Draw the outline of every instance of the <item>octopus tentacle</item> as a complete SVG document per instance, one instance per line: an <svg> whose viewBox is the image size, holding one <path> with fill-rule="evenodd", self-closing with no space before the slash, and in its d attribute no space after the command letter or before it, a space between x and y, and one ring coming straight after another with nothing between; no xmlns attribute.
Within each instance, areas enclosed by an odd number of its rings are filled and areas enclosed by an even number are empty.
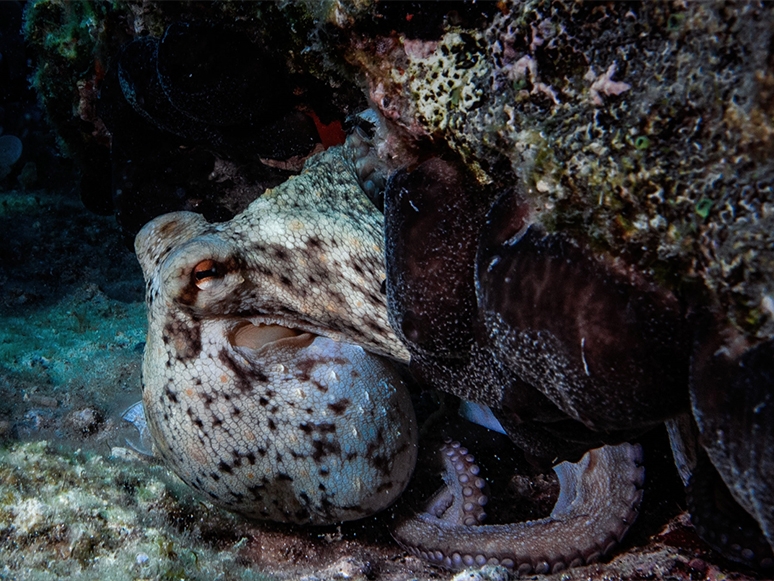
<svg viewBox="0 0 774 581"><path fill-rule="evenodd" d="M686 489L686 497L691 520L701 538L711 546L728 558L753 568L774 571L774 555L758 523L735 500L705 453L700 452Z"/></svg>
<svg viewBox="0 0 774 581"><path fill-rule="evenodd" d="M561 487L559 497L550 516L540 520L498 525L469 524L468 515L482 521L483 511L477 512L486 501L472 457L456 443L447 443L442 450L444 460L446 488L432 499L428 511L402 521L392 533L397 541L413 554L441 566L453 569L497 563L521 574L557 572L566 568L593 562L610 552L620 541L636 518L643 491L644 473L641 446L628 444L606 446L587 452L578 463L563 462L555 468ZM480 508L472 510L477 502Z"/></svg>
<svg viewBox="0 0 774 581"><path fill-rule="evenodd" d="M458 442L448 439L440 451L443 456L446 469L444 476L445 486L429 501L426 511L438 518L454 524L468 526L479 524L485 520L486 514L483 509L488 499L484 491L486 484L485 480L479 476L480 469L474 462L474 457Z"/></svg>

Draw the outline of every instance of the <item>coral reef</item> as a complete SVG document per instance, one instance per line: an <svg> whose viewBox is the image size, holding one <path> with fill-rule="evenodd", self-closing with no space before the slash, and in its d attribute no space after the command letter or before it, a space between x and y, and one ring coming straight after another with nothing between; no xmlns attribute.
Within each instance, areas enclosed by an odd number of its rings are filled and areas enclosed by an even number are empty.
<svg viewBox="0 0 774 581"><path fill-rule="evenodd" d="M96 90L124 44L133 37L160 38L171 22L206 18L212 27L235 21L266 45L288 47L291 70L308 72L334 91L328 97L344 114L353 112L356 83L367 82L369 94L382 113L413 138L444 142L460 152L482 181L522 180L539 221L550 230L568 232L595 248L623 257L656 281L700 295L702 284L735 327L758 339L774 334L774 313L770 307L772 260L766 243L771 211L771 74L769 64L770 6L754 2L730 8L717 3L594 4L530 1L474 10L461 2L436 11L409 3L402 8L338 3L316 6L230 3L184 10L178 5L86 2L75 5L49 0L32 3L26 15L26 34L40 61L33 82L67 150L86 167L86 160L106 159L106 133L95 108Z"/></svg>

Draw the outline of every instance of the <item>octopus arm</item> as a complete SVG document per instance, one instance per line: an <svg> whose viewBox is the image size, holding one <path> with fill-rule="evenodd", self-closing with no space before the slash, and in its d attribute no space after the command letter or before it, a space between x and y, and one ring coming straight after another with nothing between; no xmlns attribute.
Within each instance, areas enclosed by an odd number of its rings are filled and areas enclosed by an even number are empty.
<svg viewBox="0 0 774 581"><path fill-rule="evenodd" d="M396 539L413 554L450 569L487 564L499 564L523 574L557 572L566 568L593 562L612 550L621 540L637 516L644 479L641 448L637 445L625 444L604 447L589 451L576 463L563 462L555 468L561 487L559 497L551 514L540 520L498 525L465 524L465 514L478 504L483 494L479 485L478 470L464 448L455 450L453 442L442 449L444 459L446 488L431 501L427 511L401 522L393 532Z"/></svg>

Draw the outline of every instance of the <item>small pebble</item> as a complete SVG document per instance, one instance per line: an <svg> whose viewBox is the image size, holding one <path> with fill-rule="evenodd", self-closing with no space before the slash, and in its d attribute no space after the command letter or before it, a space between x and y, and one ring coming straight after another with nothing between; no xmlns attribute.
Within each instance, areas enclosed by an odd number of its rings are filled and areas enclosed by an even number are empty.
<svg viewBox="0 0 774 581"><path fill-rule="evenodd" d="M451 581L507 581L510 579L508 570L504 567L500 565L486 565L477 570L468 570L457 573L452 579Z"/></svg>
<svg viewBox="0 0 774 581"><path fill-rule="evenodd" d="M137 461L140 457L137 452L131 449L124 447L119 446L111 447L110 455L110 459L116 460L129 461Z"/></svg>
<svg viewBox="0 0 774 581"><path fill-rule="evenodd" d="M30 394L26 399L32 404L38 406L49 408L54 408L58 407L58 403L57 399L53 397L35 394Z"/></svg>
<svg viewBox="0 0 774 581"><path fill-rule="evenodd" d="M102 416L98 409L91 408L83 408L72 413L69 417L69 422L73 428L84 434L92 434L98 430L99 426L102 422Z"/></svg>

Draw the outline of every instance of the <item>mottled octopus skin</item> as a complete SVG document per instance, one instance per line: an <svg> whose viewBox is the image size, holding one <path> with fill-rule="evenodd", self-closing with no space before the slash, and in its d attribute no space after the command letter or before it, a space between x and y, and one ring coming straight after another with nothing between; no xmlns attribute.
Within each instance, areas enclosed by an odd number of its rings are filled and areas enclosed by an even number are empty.
<svg viewBox="0 0 774 581"><path fill-rule="evenodd" d="M629 444L604 447L588 451L578 463L561 462L555 469L561 485L560 495L550 516L540 520L500 525L479 525L485 516L481 508L487 500L482 491L483 483L472 457L457 442L446 444L442 450L445 468L444 480L447 486L431 501L428 511L401 522L393 532L396 539L414 554L446 568L455 569L497 563L520 574L559 572L568 567L594 562L617 545L636 518L641 500L644 477L641 447Z"/></svg>
<svg viewBox="0 0 774 581"><path fill-rule="evenodd" d="M135 247L147 282L148 332L143 367L143 403L156 449L173 471L219 506L251 517L306 524L322 524L360 518L389 506L405 487L415 464L417 430L408 392L391 365L373 352L406 360L406 353L389 328L381 285L383 278L380 215L363 194L350 156L341 148L333 148L309 161L304 172L263 195L230 222L209 225L200 215L186 212L171 213L149 222L137 236Z"/></svg>
<svg viewBox="0 0 774 581"><path fill-rule="evenodd" d="M442 158L430 158L412 169L398 171L390 178L385 194L385 239L388 306L391 324L411 355L410 368L414 377L426 385L490 407L514 443L548 467L560 460L576 461L589 449L627 440L631 433L603 434L570 417L543 393L518 376L499 351L498 338L485 326L484 313L478 302L480 294L508 284L508 279L489 280L487 286L476 285L476 266L480 239L484 231L493 230L495 234L505 234L503 242L518 238L529 218L529 207L515 188L502 193L485 190L460 165ZM494 198L500 199L494 212L496 220L486 220ZM561 292L562 284L553 283L557 292Z"/></svg>
<svg viewBox="0 0 774 581"><path fill-rule="evenodd" d="M756 569L770 572L774 571L774 556L765 536L755 519L746 510L742 510L728 487L724 483L703 449L698 451L696 462L686 488L686 499L691 521L702 539L729 559L739 562Z"/></svg>
<svg viewBox="0 0 774 581"><path fill-rule="evenodd" d="M136 250L146 279L149 328L143 368L143 399L148 423L157 451L179 476L218 505L252 517L307 524L320 524L362 517L389 505L408 483L416 456L416 424L406 391L381 354L406 362L409 353L389 327L384 294L382 217L363 195L352 158L345 148L333 148L309 160L303 173L257 199L246 211L227 223L209 224L198 214L179 212L157 218L145 226L136 239ZM403 544L434 562L453 567L482 561L474 547L492 547L485 557L522 571L526 566L541 571L591 560L617 542L637 513L642 475L635 448L623 446L592 453L579 464L559 469L562 491L553 516L548 521L504 526L477 525L484 517L482 483L469 456L458 448L454 454L461 467L448 490L435 498L429 514L403 523L395 533ZM595 519L589 545L572 544L573 554L565 552L578 533L577 519L588 503ZM474 484L476 503L468 502L466 479ZM522 543L525 533L543 539L544 543ZM559 541L546 542L543 531L550 530ZM499 550L521 542L525 551Z"/></svg>

